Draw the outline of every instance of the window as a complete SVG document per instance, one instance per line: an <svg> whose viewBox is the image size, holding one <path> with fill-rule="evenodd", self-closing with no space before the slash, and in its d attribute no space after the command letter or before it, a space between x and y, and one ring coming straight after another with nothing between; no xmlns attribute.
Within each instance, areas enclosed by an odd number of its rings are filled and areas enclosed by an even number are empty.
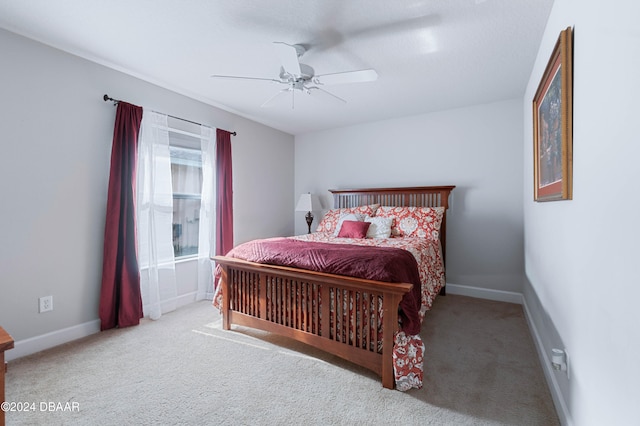
<svg viewBox="0 0 640 426"><path fill-rule="evenodd" d="M175 258L198 255L199 224L202 186L202 158L200 149L185 147L185 136L178 137L170 133L170 151L173 198L173 244Z"/></svg>
<svg viewBox="0 0 640 426"><path fill-rule="evenodd" d="M215 193L213 163L215 159L215 129L165 115L149 110L144 110L138 145L136 211L138 228L137 241L140 272L140 287L145 315L155 319L176 307L182 291L188 288L190 278L197 281L196 300L213 296L213 277L210 260L212 243L213 201ZM187 260L184 270L176 271L176 261ZM187 287L179 289L177 282L183 282Z"/></svg>

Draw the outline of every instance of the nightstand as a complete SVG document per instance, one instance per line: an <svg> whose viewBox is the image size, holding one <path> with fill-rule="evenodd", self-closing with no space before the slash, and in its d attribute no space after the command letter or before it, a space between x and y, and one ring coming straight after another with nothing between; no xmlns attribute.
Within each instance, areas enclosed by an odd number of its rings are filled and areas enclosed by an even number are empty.
<svg viewBox="0 0 640 426"><path fill-rule="evenodd" d="M14 341L12 337L0 326L0 403L5 401L5 374L7 367L5 362L4 351L14 348ZM2 410L0 410L0 426L5 426L5 412Z"/></svg>

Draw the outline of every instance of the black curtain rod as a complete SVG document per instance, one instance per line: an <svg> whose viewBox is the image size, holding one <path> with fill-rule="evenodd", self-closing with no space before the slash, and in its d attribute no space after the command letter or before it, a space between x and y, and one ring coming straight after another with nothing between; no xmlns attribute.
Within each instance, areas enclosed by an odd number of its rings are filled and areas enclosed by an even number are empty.
<svg viewBox="0 0 640 426"><path fill-rule="evenodd" d="M202 126L202 124L189 120L167 114L167 116L176 119L194 124ZM121 102L120 100L112 98L105 94L102 99L106 102L106 101L110 101L114 102L114 104ZM233 132L229 132L231 135L236 136L237 134L235 131Z"/></svg>

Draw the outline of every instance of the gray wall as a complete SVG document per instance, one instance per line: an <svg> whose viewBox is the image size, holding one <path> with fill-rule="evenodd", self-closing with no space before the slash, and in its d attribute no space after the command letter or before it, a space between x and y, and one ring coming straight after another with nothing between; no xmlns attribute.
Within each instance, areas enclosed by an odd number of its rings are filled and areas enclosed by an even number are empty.
<svg viewBox="0 0 640 426"><path fill-rule="evenodd" d="M0 324L20 343L41 339L45 347L61 342L55 335L74 337L95 329L100 291L106 198L115 107L101 99L104 93L144 107L216 127L238 131L238 136L232 138L234 177L235 229L236 241L243 241L257 237L293 233L294 188L293 183L294 136L255 123L154 85L5 31L0 29L0 51L2 59L0 70L0 140L2 151L0 158L0 187L3 198L0 210L2 228L0 250ZM180 264L177 272L184 275L178 286L183 295L196 289L190 265ZM38 314L38 297L54 295L54 311Z"/></svg>
<svg viewBox="0 0 640 426"><path fill-rule="evenodd" d="M455 185L447 225L447 282L457 285L520 293L524 271L523 258L522 179L522 100L509 100L500 102L359 125L328 131L296 136L295 158L296 194L310 191L322 195L325 209L332 208L332 200L327 190L343 188L437 185ZM307 231L303 214L296 214L296 230L299 234ZM317 212L316 226L321 215Z"/></svg>
<svg viewBox="0 0 640 426"><path fill-rule="evenodd" d="M637 270L640 232L638 187L640 183L639 103L640 83L640 28L637 23L640 13L640 3L634 0L614 0L605 4L599 1L555 0L523 102L524 128L524 184L525 268L530 287L525 294L525 303L537 330L536 340L542 343L543 358L548 357L552 347L565 348L569 356L569 377L563 372L551 372L550 380L562 418L568 425L622 425L637 424L640 414L638 384L640 380L640 334L638 308L640 289ZM559 34L568 26L574 27L573 133L573 200L544 203L533 202L533 180L531 102Z"/></svg>

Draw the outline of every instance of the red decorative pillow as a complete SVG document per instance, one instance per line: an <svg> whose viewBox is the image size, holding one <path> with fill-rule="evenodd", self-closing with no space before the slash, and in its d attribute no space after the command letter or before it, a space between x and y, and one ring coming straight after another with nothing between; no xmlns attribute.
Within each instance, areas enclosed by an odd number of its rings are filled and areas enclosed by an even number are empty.
<svg viewBox="0 0 640 426"><path fill-rule="evenodd" d="M371 224L370 222L354 221L346 220L342 222L342 225L338 234L338 237L349 238L365 238L367 234L368 229Z"/></svg>
<svg viewBox="0 0 640 426"><path fill-rule="evenodd" d="M340 230L343 222L346 221L364 221L365 217L369 217L360 213L348 213L348 214L340 216L336 228L334 232L334 236L338 236Z"/></svg>

